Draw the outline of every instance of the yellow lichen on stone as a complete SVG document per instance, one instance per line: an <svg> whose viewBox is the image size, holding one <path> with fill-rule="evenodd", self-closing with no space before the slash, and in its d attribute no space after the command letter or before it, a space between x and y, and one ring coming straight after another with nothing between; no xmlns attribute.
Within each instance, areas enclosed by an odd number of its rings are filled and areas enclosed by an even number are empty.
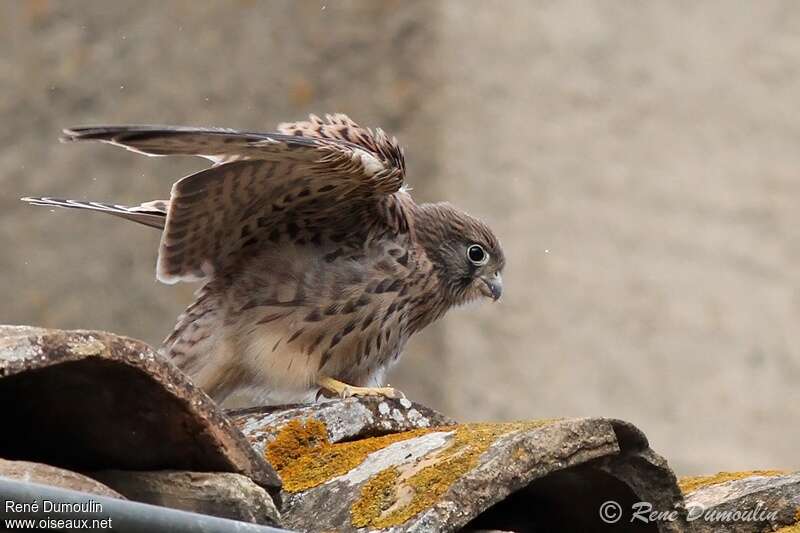
<svg viewBox="0 0 800 533"><path fill-rule="evenodd" d="M267 445L265 455L270 464L279 472L284 469L295 460L308 453L329 443L327 432L325 424L313 418L309 418L304 422L300 420L291 420L282 428L274 440Z"/></svg>
<svg viewBox="0 0 800 533"><path fill-rule="evenodd" d="M421 429L382 436L332 444L329 440L324 423L314 419L309 419L304 422L297 420L292 420L280 430L275 440L267 445L265 454L267 459L281 477L283 489L289 492L300 492L317 486L333 478L344 474L361 464L369 454L396 442L413 438L433 430Z"/></svg>
<svg viewBox="0 0 800 533"><path fill-rule="evenodd" d="M356 527L385 528L401 524L435 504L454 482L462 477L477 465L480 456L502 436L522 430L528 430L548 424L554 420L543 420L530 422L466 424L436 429L455 433L447 445L430 453L413 464L388 468L375 475L362 486L359 497L351 507L351 523Z"/></svg>
<svg viewBox="0 0 800 533"><path fill-rule="evenodd" d="M730 472L719 472L713 475L701 476L684 477L679 480L678 484L681 490L684 494L692 492L700 488L715 485L734 480L742 479L750 477L761 476L773 477L786 474L786 471L776 470L752 470L754 471Z"/></svg>
<svg viewBox="0 0 800 533"><path fill-rule="evenodd" d="M390 467L373 476L362 488L360 498L352 504L351 513L352 517L377 517L384 513L393 504L395 489L400 473L396 467Z"/></svg>
<svg viewBox="0 0 800 533"><path fill-rule="evenodd" d="M800 533L800 523L795 523L795 524L783 527L777 530L776 533Z"/></svg>

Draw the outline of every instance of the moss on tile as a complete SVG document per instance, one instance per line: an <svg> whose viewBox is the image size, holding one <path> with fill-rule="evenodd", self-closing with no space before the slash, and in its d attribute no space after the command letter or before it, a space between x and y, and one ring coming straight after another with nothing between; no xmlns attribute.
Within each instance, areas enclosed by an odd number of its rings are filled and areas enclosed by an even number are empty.
<svg viewBox="0 0 800 533"><path fill-rule="evenodd" d="M413 438L432 431L432 429L421 429L382 436L332 444L329 440L325 424L315 419L310 418L305 420L292 420L278 432L277 438L267 445L265 453L267 459L280 475L284 489L288 492L301 492L322 484L335 477L345 474L362 463L369 454L397 442Z"/></svg>
<svg viewBox="0 0 800 533"><path fill-rule="evenodd" d="M432 507L455 482L476 466L481 455L495 442L503 436L517 431L533 429L553 422L553 420L507 423L488 423L466 424L438 429L454 433L448 445L431 453L412 464L388 468L375 475L362 486L359 497L351 507L351 522L354 527L386 528L402 524L418 514Z"/></svg>
<svg viewBox="0 0 800 533"><path fill-rule="evenodd" d="M324 423L312 418L304 420L291 420L281 429L274 440L267 445L265 453L267 459L278 473L283 470L294 461L304 455L329 443L329 440L326 427Z"/></svg>
<svg viewBox="0 0 800 533"><path fill-rule="evenodd" d="M394 502L396 488L400 473L396 467L389 467L372 477L361 489L359 498L351 505L351 513L353 525L359 527L384 514Z"/></svg>
<svg viewBox="0 0 800 533"><path fill-rule="evenodd" d="M702 476L683 477L679 481L679 487L684 494L692 492L698 489L734 480L757 476L778 476L786 474L786 471L776 470L752 470L754 471L730 472L718 472L717 474Z"/></svg>

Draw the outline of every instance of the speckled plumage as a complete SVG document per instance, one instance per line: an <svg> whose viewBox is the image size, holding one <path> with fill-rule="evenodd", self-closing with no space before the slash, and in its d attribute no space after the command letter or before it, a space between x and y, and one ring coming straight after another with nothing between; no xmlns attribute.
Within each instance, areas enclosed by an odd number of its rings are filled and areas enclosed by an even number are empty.
<svg viewBox="0 0 800 533"><path fill-rule="evenodd" d="M342 114L280 125L277 133L250 133L231 130L149 126L88 127L65 130L65 141L97 140L149 155L199 155L214 161L214 166L175 182L169 201L150 202L134 207L46 198L26 198L31 203L102 211L163 230L156 274L163 283L204 280L195 302L179 317L176 327L163 346L167 354L217 401L228 407L310 401L315 397L321 375L357 386L379 386L388 367L398 360L409 337L455 306L481 296L499 298L504 257L499 243L487 225L447 204L416 204L404 188L405 166L401 147L380 130L364 129Z"/></svg>

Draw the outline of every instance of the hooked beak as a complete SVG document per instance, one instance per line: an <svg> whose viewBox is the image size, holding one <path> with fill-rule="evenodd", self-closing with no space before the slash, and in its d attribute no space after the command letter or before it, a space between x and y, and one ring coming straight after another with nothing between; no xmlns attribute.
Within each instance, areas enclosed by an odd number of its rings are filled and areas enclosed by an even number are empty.
<svg viewBox="0 0 800 533"><path fill-rule="evenodd" d="M490 297L495 301L499 300L502 295L503 289L501 273L497 272L493 275L488 277L482 277L480 278L484 285L481 288L482 292L485 296Z"/></svg>

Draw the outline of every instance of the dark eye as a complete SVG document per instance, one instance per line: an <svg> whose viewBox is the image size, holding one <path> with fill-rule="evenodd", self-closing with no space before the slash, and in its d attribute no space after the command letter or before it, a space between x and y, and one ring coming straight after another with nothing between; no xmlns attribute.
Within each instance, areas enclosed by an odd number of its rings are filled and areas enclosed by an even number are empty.
<svg viewBox="0 0 800 533"><path fill-rule="evenodd" d="M471 244L467 249L467 256L470 262L478 267L487 263L489 258L489 254L483 249L483 247L477 244Z"/></svg>

